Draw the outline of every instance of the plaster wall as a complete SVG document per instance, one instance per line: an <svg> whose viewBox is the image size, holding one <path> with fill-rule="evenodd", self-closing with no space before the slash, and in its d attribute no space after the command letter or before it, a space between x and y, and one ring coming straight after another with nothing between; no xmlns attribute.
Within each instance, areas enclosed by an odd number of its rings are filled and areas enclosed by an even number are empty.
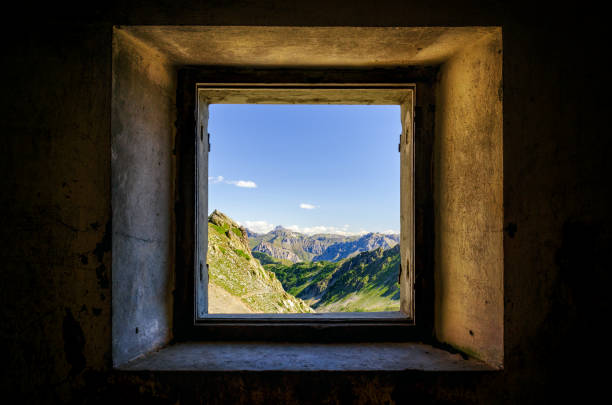
<svg viewBox="0 0 612 405"><path fill-rule="evenodd" d="M173 225L174 199L174 160L173 156L176 82L176 74L164 56L123 32L115 31L113 38L111 146L111 183L113 214L112 236L113 266L113 364L120 364L168 342L172 335L172 304L174 249Z"/></svg>
<svg viewBox="0 0 612 405"><path fill-rule="evenodd" d="M437 100L434 171L435 253L435 331L438 339L499 367L503 365L503 216L502 91L501 36L499 32L461 51L444 63L440 70Z"/></svg>

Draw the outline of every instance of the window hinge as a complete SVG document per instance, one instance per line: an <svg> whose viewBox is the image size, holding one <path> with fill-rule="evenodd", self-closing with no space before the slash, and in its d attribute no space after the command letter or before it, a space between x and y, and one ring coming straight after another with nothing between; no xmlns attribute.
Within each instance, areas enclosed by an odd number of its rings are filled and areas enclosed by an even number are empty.
<svg viewBox="0 0 612 405"><path fill-rule="evenodd" d="M201 262L200 261L199 272L199 280L202 281L203 279L203 266Z"/></svg>
<svg viewBox="0 0 612 405"><path fill-rule="evenodd" d="M200 128L200 138L202 142L203 140L203 125L201 125Z"/></svg>
<svg viewBox="0 0 612 405"><path fill-rule="evenodd" d="M399 266L398 279L398 284L401 284L402 267L401 263L400 262Z"/></svg>
<svg viewBox="0 0 612 405"><path fill-rule="evenodd" d="M208 133L208 149L209 153L211 149L210 137L210 133Z"/></svg>
<svg viewBox="0 0 612 405"><path fill-rule="evenodd" d="M399 139L398 148L398 152L401 152L401 143L402 135L400 132Z"/></svg>

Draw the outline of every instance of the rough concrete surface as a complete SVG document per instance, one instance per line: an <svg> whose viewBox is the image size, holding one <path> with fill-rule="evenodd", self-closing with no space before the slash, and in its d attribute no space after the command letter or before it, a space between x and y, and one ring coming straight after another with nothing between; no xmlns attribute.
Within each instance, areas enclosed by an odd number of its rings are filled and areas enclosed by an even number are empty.
<svg viewBox="0 0 612 405"><path fill-rule="evenodd" d="M500 35L492 35L456 54L441 67L437 103L434 174L434 192L436 227L435 260L435 325L437 338L498 366L503 366L503 209L502 100L500 93L502 88L501 39Z"/></svg>
<svg viewBox="0 0 612 405"><path fill-rule="evenodd" d="M113 86L111 126L111 186L113 213L112 227L113 291L113 363L119 364L140 355L144 350L159 347L171 340L172 318L171 294L173 287L174 244L173 239L174 162L172 153L174 142L173 118L175 113L176 75L164 56L120 33L114 36L112 82Z"/></svg>
<svg viewBox="0 0 612 405"><path fill-rule="evenodd" d="M440 63L457 50L465 47L485 37L495 30L490 27L271 27L234 26L230 27L211 27L183 26L179 27L149 26L122 27L132 35L147 43L153 43L176 64L183 65L262 66L346 66L369 67L415 65L430 65Z"/></svg>
<svg viewBox="0 0 612 405"><path fill-rule="evenodd" d="M165 371L352 371L403 371L407 370L426 371L495 371L492 367L473 359L463 359L460 354L455 354L420 343L375 343L309 344L256 342L212 343L189 342L173 345L134 361L120 367L124 371L154 370Z"/></svg>
<svg viewBox="0 0 612 405"><path fill-rule="evenodd" d="M235 2L92 2L75 7L51 2L36 9L29 3L7 14L3 32L7 40L2 56L3 93L0 106L2 136L0 256L0 323L3 365L0 375L0 388L9 402L94 404L111 403L151 404L222 403L481 403L591 403L606 384L593 363L605 353L600 326L607 309L610 232L609 208L610 138L602 122L607 115L606 84L601 65L605 22L597 6L517 2L506 5L494 1L442 2L295 2L242 0ZM484 373L342 372L153 372L123 373L112 369L111 297L113 229L111 199L112 25L305 26L389 27L400 26L502 26L503 43L503 87L497 90L503 104L503 324L504 370Z"/></svg>

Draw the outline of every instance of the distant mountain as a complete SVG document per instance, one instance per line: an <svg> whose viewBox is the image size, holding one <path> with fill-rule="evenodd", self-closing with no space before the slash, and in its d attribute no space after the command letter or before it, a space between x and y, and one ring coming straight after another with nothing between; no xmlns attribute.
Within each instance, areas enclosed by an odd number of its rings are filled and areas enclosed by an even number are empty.
<svg viewBox="0 0 612 405"><path fill-rule="evenodd" d="M288 292L302 299L318 312L399 311L399 292L398 277L400 257L399 247L397 243L394 247L384 250L380 247L370 251L360 253L352 257L338 262L322 261L306 263L285 264L271 257L257 256L267 270L273 271Z"/></svg>
<svg viewBox="0 0 612 405"><path fill-rule="evenodd" d="M255 239L262 235L262 234L251 231L249 229L245 228L247 237L249 238L249 242L251 239Z"/></svg>
<svg viewBox="0 0 612 405"><path fill-rule="evenodd" d="M259 313L296 313L315 312L304 301L286 292L274 273L264 269L258 260L253 257L250 251L247 231L221 212L216 210L209 216L208 229L208 255L207 260L209 267L209 313Z"/></svg>
<svg viewBox="0 0 612 405"><path fill-rule="evenodd" d="M307 235L278 226L274 230L265 234L256 234L247 230L249 237L249 245L253 252L260 252L278 259L288 260L294 263L326 260L331 261L337 261L354 256L361 252L364 252L379 248L387 249L399 243L399 234L392 235L376 233L369 233L364 235L346 236L334 234L323 234Z"/></svg>
<svg viewBox="0 0 612 405"><path fill-rule="evenodd" d="M376 233L369 233L360 237L356 240L349 240L342 242L335 243L326 248L324 252L319 255L314 257L312 261L320 261L324 260L331 261L338 261L343 259L352 257L362 252L366 252L377 249L388 249L398 244L399 242L399 235L392 235Z"/></svg>

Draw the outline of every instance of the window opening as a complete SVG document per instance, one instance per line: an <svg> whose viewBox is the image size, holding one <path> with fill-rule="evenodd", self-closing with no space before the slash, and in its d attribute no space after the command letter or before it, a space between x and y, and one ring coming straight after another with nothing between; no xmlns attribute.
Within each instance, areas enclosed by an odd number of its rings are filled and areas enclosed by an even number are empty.
<svg viewBox="0 0 612 405"><path fill-rule="evenodd" d="M214 104L209 106L208 132L213 134L214 144L208 155L208 314L283 313L398 312L400 308L399 267L400 156L397 149L398 135L401 131L400 109L399 105L312 105Z"/></svg>
<svg viewBox="0 0 612 405"><path fill-rule="evenodd" d="M413 105L414 85L295 85L250 86L234 85L198 85L197 87L195 177L194 291L195 321L230 322L276 322L285 319L337 321L364 320L414 320L413 303L414 257ZM231 126L243 120L242 141L220 132L217 139L215 123L210 114L227 108L292 109L317 109L328 113L335 108L362 112L370 110L386 111L394 117L379 125L366 120L351 128L360 118L340 120L336 125L336 136L309 133L321 120L308 120L299 124L293 117L271 145L262 141L264 134L257 133L258 121L243 111L224 121ZM291 211L325 214L334 222L306 221L302 218L287 218ZM221 151L226 141L226 160L218 172L211 154L219 137ZM336 186L347 182L350 192L340 187L327 188L327 194L342 193L350 195L335 199L326 194L324 184L334 179ZM373 202L385 193L395 193L394 202L378 208ZM346 214L369 208L354 225L343 219ZM349 173L360 172L350 180L334 178L335 171L345 176ZM263 202L260 184L274 191ZM256 159L272 159L275 153L278 161L269 167ZM322 141L341 147L340 151L317 146ZM376 162L388 173L368 173ZM399 230L387 221L381 219L390 214L396 218ZM236 208L239 202L254 210L248 215ZM278 147L288 144L297 150L283 153ZM278 113L273 113L271 121L277 124L283 120ZM381 147L387 147L383 158L373 155ZM352 151L355 155L352 163L342 161ZM310 171L322 174L320 178L304 176ZM395 186L379 188L395 177ZM226 187L226 193L215 194L215 188ZM256 214L267 210L270 219ZM289 210L278 209L281 201ZM245 147L242 157L236 150ZM365 196L365 204L356 198ZM246 164L253 159L257 166ZM365 183L373 179L371 188ZM235 193L251 191L249 195ZM395 162L395 169L388 169Z"/></svg>

